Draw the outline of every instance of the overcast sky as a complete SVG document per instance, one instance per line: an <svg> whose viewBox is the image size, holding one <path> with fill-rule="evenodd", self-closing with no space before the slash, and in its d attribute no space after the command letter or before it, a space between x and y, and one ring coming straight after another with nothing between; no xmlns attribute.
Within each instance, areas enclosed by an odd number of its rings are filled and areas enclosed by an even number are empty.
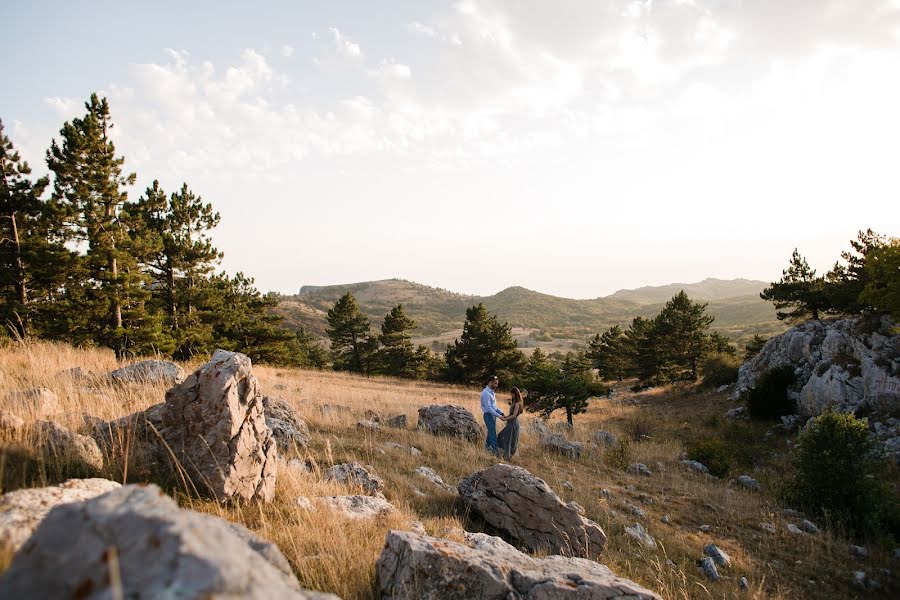
<svg viewBox="0 0 900 600"><path fill-rule="evenodd" d="M820 271L826 271L861 227L900 236L900 0L680 0L630 2L607 0L468 0L453 2L19 2L1 7L0 51L5 58L0 110L7 132L36 170L45 170L44 153L65 120L83 114L83 101L95 90L110 98L117 147L138 177L133 199L156 177L171 192L185 181L223 215L213 240L226 255L223 267L255 276L260 289L294 292L303 284L319 285L398 277L469 293L493 293L512 284L569 297L596 297L623 288L715 278L777 279L796 245Z"/></svg>

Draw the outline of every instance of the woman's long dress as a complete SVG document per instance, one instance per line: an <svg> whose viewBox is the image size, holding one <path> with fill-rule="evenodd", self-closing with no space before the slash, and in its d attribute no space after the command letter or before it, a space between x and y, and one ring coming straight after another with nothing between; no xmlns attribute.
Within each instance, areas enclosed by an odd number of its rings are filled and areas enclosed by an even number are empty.
<svg viewBox="0 0 900 600"><path fill-rule="evenodd" d="M520 428L517 414L517 417L506 422L504 429L498 434L497 443L498 450L504 457L508 459L516 453L518 445Z"/></svg>

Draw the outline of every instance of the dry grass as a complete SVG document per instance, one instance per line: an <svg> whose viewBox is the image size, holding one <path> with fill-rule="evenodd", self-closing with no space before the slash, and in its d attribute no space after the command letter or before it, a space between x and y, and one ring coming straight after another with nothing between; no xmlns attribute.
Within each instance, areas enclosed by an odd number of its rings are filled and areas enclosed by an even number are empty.
<svg viewBox="0 0 900 600"><path fill-rule="evenodd" d="M639 428L641 436L628 444L628 461L646 463L655 474L641 478L609 464L605 457L610 450L594 447L577 461L542 452L524 417L520 451L512 461L544 479L565 501L577 500L610 536L603 560L616 572L671 598L744 598L855 597L861 593L851 585L852 570L866 570L886 587L872 595L890 597L898 590L877 569L892 568L887 549L869 545L871 559L850 558L846 540L826 532L818 536L791 536L771 492L783 476L787 446L780 437L765 438L766 428L750 426L735 433L719 416L732 404L720 394L696 394L689 390L656 390L632 395L624 383L613 399L595 401L586 414L577 416L570 437L588 444L594 431L601 428L628 439ZM368 522L350 520L321 507L310 513L296 506L296 498L348 493L347 488L324 480L320 472L302 476L282 468L274 502L264 506L223 506L188 493L182 486L161 481L180 504L244 524L279 545L305 587L333 592L344 598L377 598L374 566L388 529L410 529L409 520L420 520L431 535L447 535L448 528L485 529L484 524L466 512L454 495L439 490L413 473L416 466L429 465L449 483L492 463L479 444L434 437L414 429L367 432L354 426L367 409L386 415L405 414L413 427L419 406L435 403L461 405L478 414L478 390L422 383L363 378L332 373L255 367L263 392L289 400L311 427L312 443L297 456L313 458L321 468L351 460L369 464L385 481L387 498L400 512L385 519ZM81 429L83 412L104 419L117 418L163 400L164 388L150 385L114 386L101 379L85 380L64 372L74 366L101 374L118 366L110 353L42 343L0 348L0 401L13 391L45 386L58 394L65 412L58 420L71 429ZM758 466L751 474L764 485L760 494L684 470L678 460L687 440L735 434L746 439L744 451ZM22 486L43 485L83 473L34 454L34 441L27 432L0 439L3 450L0 477L5 491ZM723 580L710 584L695 566L705 544L713 541L732 556L732 567L721 569ZM644 549L624 533L624 526L640 521L660 543L656 550ZM114 457L104 476L124 482L137 482L145 473L124 468L123 456ZM421 457L383 445L390 441L421 449ZM760 522L775 523L780 533L773 536L759 529ZM750 592L739 592L736 580L743 575L750 579ZM642 507L646 519L634 518L626 504ZM323 404L347 407L347 411L322 412Z"/></svg>

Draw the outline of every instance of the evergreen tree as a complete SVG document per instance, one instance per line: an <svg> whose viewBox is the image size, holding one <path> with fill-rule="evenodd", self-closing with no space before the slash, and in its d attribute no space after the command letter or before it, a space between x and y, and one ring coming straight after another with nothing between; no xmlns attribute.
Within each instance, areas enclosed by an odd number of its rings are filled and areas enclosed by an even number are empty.
<svg viewBox="0 0 900 600"><path fill-rule="evenodd" d="M596 368L601 379L621 381L626 376L628 369L628 357L626 351L626 342L625 335L617 324L606 331L602 335L598 334L590 341L587 355L595 369Z"/></svg>
<svg viewBox="0 0 900 600"><path fill-rule="evenodd" d="M22 338L34 333L33 322L36 318L40 321L52 310L54 298L65 279L65 269L74 257L60 241L61 233L54 225L47 204L40 199L49 181L45 176L32 181L29 177L31 170L27 162L23 161L10 140L4 133L3 124L0 120L0 327ZM38 323L37 333L42 333L42 323Z"/></svg>
<svg viewBox="0 0 900 600"><path fill-rule="evenodd" d="M860 301L878 312L891 314L896 321L900 322L900 239L892 238L883 245L873 250L867 254L865 269L866 284L860 295Z"/></svg>
<svg viewBox="0 0 900 600"><path fill-rule="evenodd" d="M220 218L209 203L205 203L184 184L180 190L167 198L158 181L154 181L137 203L130 206L129 210L135 223L141 225L133 228L135 242L145 240L145 247L142 259L153 280L153 307L164 313L166 329L173 342L173 355L180 359L188 359L208 344L209 329L204 327L197 315L198 303L202 301L200 283L211 275L214 267L223 255L212 246L209 233L219 222Z"/></svg>
<svg viewBox="0 0 900 600"><path fill-rule="evenodd" d="M870 280L870 276L866 265L871 254L875 251L889 244L891 238L875 233L872 229L864 231L858 231L857 240L850 240L851 250L841 252L841 257L847 264L836 263L834 267L826 276L827 285L826 289L829 312L855 314L874 308L860 297Z"/></svg>
<svg viewBox="0 0 900 600"><path fill-rule="evenodd" d="M448 346L446 353L448 376L451 381L481 384L491 375L497 374L502 381L508 381L521 372L525 362L524 355L519 351L508 323L500 323L496 315L490 315L482 303L467 309L466 319L461 337Z"/></svg>
<svg viewBox="0 0 900 600"><path fill-rule="evenodd" d="M127 219L123 219L122 207L127 201L127 192L122 188L135 182L135 175L122 173L124 158L116 156L114 144L108 136L112 125L107 101L93 94L85 106L87 112L84 117L65 123L60 132L62 145L54 139L47 154L47 163L54 176L53 200L69 224L75 241L87 243L86 263L89 279L85 287L83 310L87 317L87 333L96 341L113 349L120 360L131 353L152 351L160 340L160 325L144 307L150 294L148 282L133 257L134 240L129 236Z"/></svg>
<svg viewBox="0 0 900 600"><path fill-rule="evenodd" d="M655 320L654 335L657 339L660 350L660 374L664 380L684 380L697 381L699 362L710 347L708 328L715 319L705 313L706 303L700 304L692 301L683 290L667 303Z"/></svg>
<svg viewBox="0 0 900 600"><path fill-rule="evenodd" d="M623 347L627 358L628 375L637 377L643 385L651 385L657 382L660 371L660 353L655 332L655 319L648 319L641 317L635 317L624 335Z"/></svg>
<svg viewBox="0 0 900 600"><path fill-rule="evenodd" d="M821 313L828 309L829 305L825 281L821 276L817 277L815 270L811 269L805 260L795 248L788 268L784 272L779 282L774 282L760 294L761 299L773 302L777 310L776 317L781 320L796 321L808 316L815 320L819 319ZM793 309L784 313L783 309Z"/></svg>
<svg viewBox="0 0 900 600"><path fill-rule="evenodd" d="M715 353L723 354L731 356L737 356L737 350L736 346L732 344L728 337L717 331L713 331L709 336L709 351Z"/></svg>
<svg viewBox="0 0 900 600"><path fill-rule="evenodd" d="M761 350L767 341L767 339L756 333L751 340L745 347L744 360L748 361L755 357Z"/></svg>
<svg viewBox="0 0 900 600"><path fill-rule="evenodd" d="M545 418L550 416L556 410L565 410L568 425L572 428L574 415L586 412L590 398L609 393L608 389L594 381L589 364L583 355L570 353L561 366L553 365L538 347L530 357L524 369L524 379L527 390L527 402L530 410L538 411Z"/></svg>
<svg viewBox="0 0 900 600"><path fill-rule="evenodd" d="M297 366L305 368L320 369L325 369L329 364L329 355L325 348L322 347L314 335L301 328L296 334L296 338L298 349L296 358L292 361Z"/></svg>
<svg viewBox="0 0 900 600"><path fill-rule="evenodd" d="M421 367L418 363L421 357L411 342L411 331L416 328L415 321L407 316L400 303L386 315L381 328L380 342L382 347L378 352L378 365L380 373L390 376L408 378L415 378L421 373Z"/></svg>
<svg viewBox="0 0 900 600"><path fill-rule="evenodd" d="M377 338L371 336L369 319L361 310L354 296L349 292L337 301L333 308L328 311L327 316L328 327L326 332L331 342L331 350L334 369L352 372L370 374L373 356L378 344Z"/></svg>

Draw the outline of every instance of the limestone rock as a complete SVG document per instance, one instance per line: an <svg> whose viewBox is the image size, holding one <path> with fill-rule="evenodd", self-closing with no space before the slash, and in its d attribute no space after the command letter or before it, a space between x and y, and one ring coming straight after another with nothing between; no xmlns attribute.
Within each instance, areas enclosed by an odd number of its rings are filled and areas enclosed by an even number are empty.
<svg viewBox="0 0 900 600"><path fill-rule="evenodd" d="M266 600L271 598L322 599L336 597L302 590L279 549L240 526L209 515L181 509L156 486L129 485L84 502L64 504L51 511L13 560L9 568L0 578L0 587L9 598L111 598L110 549L114 547L122 598L248 598Z"/></svg>
<svg viewBox="0 0 900 600"><path fill-rule="evenodd" d="M7 410L0 409L0 431L17 431L22 429L25 425L25 421L17 415Z"/></svg>
<svg viewBox="0 0 900 600"><path fill-rule="evenodd" d="M358 519L370 519L385 516L396 511L395 507L382 497L376 497L364 495L346 495L342 496L330 496L319 498L329 507L342 513L349 518Z"/></svg>
<svg viewBox="0 0 900 600"><path fill-rule="evenodd" d="M16 551L28 539L39 524L54 507L62 504L86 500L120 487L119 483L100 478L70 479L56 486L20 489L0 496L0 552Z"/></svg>
<svg viewBox="0 0 900 600"><path fill-rule="evenodd" d="M361 429L369 431L377 431L381 428L379 422L372 420L359 420L356 425L357 429Z"/></svg>
<svg viewBox="0 0 900 600"><path fill-rule="evenodd" d="M595 442L604 446L611 447L616 445L617 441L616 437L611 433L603 430L599 430L594 433L593 438Z"/></svg>
<svg viewBox="0 0 900 600"><path fill-rule="evenodd" d="M853 412L865 406L888 412L900 409L900 361L900 337L891 318L885 316L876 321L869 317L855 317L830 321L810 320L770 339L756 357L740 367L734 394L735 399L743 396L767 369L788 364L795 368L795 383L789 390L789 396L797 400L801 416L817 416L829 408L844 412Z"/></svg>
<svg viewBox="0 0 900 600"><path fill-rule="evenodd" d="M94 424L91 430L91 435L101 448L107 452L128 447L131 452L137 449L142 449L152 454L159 453L158 459L166 459L162 454L165 450L160 439L160 433L164 428L162 415L165 408L165 403L158 403L144 410L107 422L102 421Z"/></svg>
<svg viewBox="0 0 900 600"><path fill-rule="evenodd" d="M583 444L576 442L572 442L566 439L564 435L557 433L548 433L540 435L539 442L542 447L550 451L575 459L581 456L583 449Z"/></svg>
<svg viewBox="0 0 900 600"><path fill-rule="evenodd" d="M389 417L384 420L384 424L388 427L401 429L405 429L407 426L407 416L404 414L400 414Z"/></svg>
<svg viewBox="0 0 900 600"><path fill-rule="evenodd" d="M298 416L292 406L286 400L264 396L262 400L266 423L275 439L279 450L285 452L294 449L306 448L310 440L309 430L306 423Z"/></svg>
<svg viewBox="0 0 900 600"><path fill-rule="evenodd" d="M520 552L499 540L494 544L485 539L492 536L465 537L472 542L468 545L408 532L390 531L376 566L380 595L385 600L470 600L480 598L539 600L554 600L590 598L626 598L637 600L660 599L656 594L628 580L618 577L606 567L591 560L559 556L536 558Z"/></svg>
<svg viewBox="0 0 900 600"><path fill-rule="evenodd" d="M172 362L157 360L146 360L117 369L109 373L110 378L119 383L156 383L168 385L179 384L185 380L185 372L180 366Z"/></svg>
<svg viewBox="0 0 900 600"><path fill-rule="evenodd" d="M647 548L657 548L657 542L640 523L635 523L634 527L625 527L624 529L627 534L636 540L642 545Z"/></svg>
<svg viewBox="0 0 900 600"><path fill-rule="evenodd" d="M532 550L545 549L555 553L594 558L601 553L607 537L598 524L581 516L578 512L561 500L545 482L520 467L499 463L472 474L459 481L457 488L465 504L498 530L505 532L524 546Z"/></svg>
<svg viewBox="0 0 900 600"><path fill-rule="evenodd" d="M728 410L725 414L726 418L730 420L739 420L748 419L749 417L746 406L739 406Z"/></svg>
<svg viewBox="0 0 900 600"><path fill-rule="evenodd" d="M103 466L103 455L94 439L90 437L73 432L53 421L42 420L34 423L34 429L39 439L38 443L44 454L56 460L78 462L100 470Z"/></svg>
<svg viewBox="0 0 900 600"><path fill-rule="evenodd" d="M420 466L415 469L415 472L418 476L423 478L430 482L439 489L453 493L455 493L456 489L446 484L440 476L432 469L426 466Z"/></svg>
<svg viewBox="0 0 900 600"><path fill-rule="evenodd" d="M274 494L277 466L277 444L265 420L263 402L249 357L242 354L217 350L211 360L181 383L167 392L165 406L162 412L163 438L189 472L197 488L205 488L221 502L230 499L270 501Z"/></svg>
<svg viewBox="0 0 900 600"><path fill-rule="evenodd" d="M722 566L730 566L730 556L724 551L714 544L710 543L703 548L703 554L713 559L716 564Z"/></svg>
<svg viewBox="0 0 900 600"><path fill-rule="evenodd" d="M760 491L760 484L753 478L747 475L740 475L736 480L739 485L748 489L756 491Z"/></svg>
<svg viewBox="0 0 900 600"><path fill-rule="evenodd" d="M450 405L432 405L419 408L418 413L418 427L425 430L434 435L463 438L469 441L478 440L482 434L481 429L471 412L461 407Z"/></svg>
<svg viewBox="0 0 900 600"><path fill-rule="evenodd" d="M628 471L634 474L645 476L651 476L652 472L645 464L641 463L634 463L628 466Z"/></svg>
<svg viewBox="0 0 900 600"><path fill-rule="evenodd" d="M804 519L800 522L799 527L800 529L805 532L813 535L818 534L820 530L815 524L808 520Z"/></svg>
<svg viewBox="0 0 900 600"><path fill-rule="evenodd" d="M5 405L8 409L29 414L33 418L42 418L58 414L61 410L59 399L55 392L47 388L36 388L32 389L10 393L6 395L5 401Z"/></svg>
<svg viewBox="0 0 900 600"><path fill-rule="evenodd" d="M368 495L380 495L384 488L383 482L378 476L371 472L361 464L353 462L335 465L326 471L326 479L336 481L348 485L355 485L361 487Z"/></svg>
<svg viewBox="0 0 900 600"><path fill-rule="evenodd" d="M709 469L705 465L698 461L692 460L682 460L681 463L686 467L694 471L704 474L709 474Z"/></svg>
<svg viewBox="0 0 900 600"><path fill-rule="evenodd" d="M700 561L699 566L702 573L712 582L719 581L720 577L716 564L711 557L705 557Z"/></svg>

